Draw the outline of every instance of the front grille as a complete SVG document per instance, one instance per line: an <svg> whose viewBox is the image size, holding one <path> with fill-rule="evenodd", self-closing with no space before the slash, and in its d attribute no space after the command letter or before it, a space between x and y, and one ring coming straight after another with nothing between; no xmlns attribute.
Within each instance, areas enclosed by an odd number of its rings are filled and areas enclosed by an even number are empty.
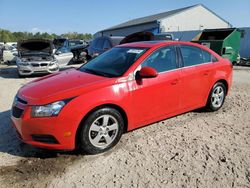
<svg viewBox="0 0 250 188"><path fill-rule="evenodd" d="M13 106L12 111L12 116L16 118L20 118L23 112L23 109L21 109L15 106Z"/></svg>
<svg viewBox="0 0 250 188"><path fill-rule="evenodd" d="M39 64L37 63L32 63L31 65L34 67L39 67Z"/></svg>
<svg viewBox="0 0 250 188"><path fill-rule="evenodd" d="M41 63L40 66L43 67L49 65L46 63Z"/></svg>
<svg viewBox="0 0 250 188"><path fill-rule="evenodd" d="M35 141L44 143L53 144L59 144L59 143L55 137L51 135L31 135L32 139Z"/></svg>
<svg viewBox="0 0 250 188"><path fill-rule="evenodd" d="M19 97L17 97L17 102L19 102L23 104L28 104L28 102L24 100Z"/></svg>

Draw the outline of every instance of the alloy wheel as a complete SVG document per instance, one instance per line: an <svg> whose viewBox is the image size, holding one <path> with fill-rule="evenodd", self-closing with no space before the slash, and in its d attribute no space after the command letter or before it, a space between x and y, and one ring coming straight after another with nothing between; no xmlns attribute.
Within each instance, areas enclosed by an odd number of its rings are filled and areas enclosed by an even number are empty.
<svg viewBox="0 0 250 188"><path fill-rule="evenodd" d="M105 148L109 146L115 139L118 133L118 128L119 128L117 119L114 116L110 115L102 115L94 120L90 127L89 132L89 139L92 145L99 148Z"/></svg>
<svg viewBox="0 0 250 188"><path fill-rule="evenodd" d="M225 95L225 94L224 90L222 86L218 85L215 89L214 87L214 91L213 89L211 100L212 104L215 108L219 108L223 103Z"/></svg>

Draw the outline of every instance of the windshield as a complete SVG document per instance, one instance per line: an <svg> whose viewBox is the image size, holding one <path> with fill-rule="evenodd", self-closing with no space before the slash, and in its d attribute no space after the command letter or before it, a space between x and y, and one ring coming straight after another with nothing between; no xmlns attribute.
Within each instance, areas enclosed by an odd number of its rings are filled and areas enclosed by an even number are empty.
<svg viewBox="0 0 250 188"><path fill-rule="evenodd" d="M64 42L67 40L65 39L55 39L54 38L53 43L56 48L58 48L64 45Z"/></svg>
<svg viewBox="0 0 250 188"><path fill-rule="evenodd" d="M144 48L140 48L122 47L116 47L118 48L113 48L97 57L86 64L80 67L79 70L85 72L89 73L103 76L108 77L117 77L123 75L134 62L148 49Z"/></svg>

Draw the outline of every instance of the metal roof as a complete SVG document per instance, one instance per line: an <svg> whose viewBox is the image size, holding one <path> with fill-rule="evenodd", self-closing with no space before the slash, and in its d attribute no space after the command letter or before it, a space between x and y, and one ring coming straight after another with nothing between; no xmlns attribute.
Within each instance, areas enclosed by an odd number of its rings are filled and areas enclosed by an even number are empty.
<svg viewBox="0 0 250 188"><path fill-rule="evenodd" d="M195 5L187 7L186 7L174 10L173 10L166 12L156 14L149 16L139 18L131 20L128 21L117 25L104 30L101 31L105 31L117 29L126 27L131 26L142 24L148 23L155 22L159 20L173 15L181 12L194 7L199 5Z"/></svg>
<svg viewBox="0 0 250 188"><path fill-rule="evenodd" d="M107 31L123 28L127 27L132 26L143 24L156 22L160 20L171 16L182 12L195 7L200 6L201 6L209 11L220 19L229 24L230 28L232 25L221 17L211 10L202 4L197 4L195 5L186 7L169 11L152 15L135 19L131 20L128 21L117 25L103 30L100 32Z"/></svg>

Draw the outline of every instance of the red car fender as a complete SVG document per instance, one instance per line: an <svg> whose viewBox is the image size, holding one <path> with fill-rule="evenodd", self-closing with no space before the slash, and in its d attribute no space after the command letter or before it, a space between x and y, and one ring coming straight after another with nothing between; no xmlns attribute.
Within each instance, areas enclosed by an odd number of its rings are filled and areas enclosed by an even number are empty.
<svg viewBox="0 0 250 188"><path fill-rule="evenodd" d="M128 122L128 126L134 123L128 120L132 119L128 109L130 105L129 104L128 97L125 96L129 94L129 93L122 91L120 91L117 95L113 95L112 100L108 100L100 93L110 93L111 96L116 85L112 85L114 86L109 86L104 88L101 90L95 90L79 96L73 99L65 106L59 114L60 118L58 118L58 123L59 125L61 121L66 122L64 121L69 122L70 126L68 130L72 132L72 135L76 135L77 130L85 116L94 109L100 106L107 105L113 105L118 107L123 110L127 117L126 118Z"/></svg>

